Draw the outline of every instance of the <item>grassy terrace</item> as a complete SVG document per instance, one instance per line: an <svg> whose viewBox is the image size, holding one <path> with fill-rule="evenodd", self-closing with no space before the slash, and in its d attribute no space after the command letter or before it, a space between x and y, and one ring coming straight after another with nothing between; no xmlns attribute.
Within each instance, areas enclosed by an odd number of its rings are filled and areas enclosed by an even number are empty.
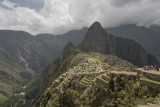
<svg viewBox="0 0 160 107"><path fill-rule="evenodd" d="M140 80L146 81L158 84L160 84L160 82L156 81L146 78L140 78Z"/></svg>
<svg viewBox="0 0 160 107"><path fill-rule="evenodd" d="M111 71L112 74L123 74L128 75L132 75L136 76L138 74L136 72L132 72L120 71Z"/></svg>
<svg viewBox="0 0 160 107"><path fill-rule="evenodd" d="M88 82L84 80L81 80L81 83L88 85L92 84L90 83L92 82Z"/></svg>
<svg viewBox="0 0 160 107"><path fill-rule="evenodd" d="M101 63L98 59L94 58L88 58L88 61L96 63Z"/></svg>
<svg viewBox="0 0 160 107"><path fill-rule="evenodd" d="M86 87L89 87L89 85L85 84L81 81L78 83Z"/></svg>
<svg viewBox="0 0 160 107"><path fill-rule="evenodd" d="M149 73L159 75L160 77L160 71L146 71L141 68L137 69L140 70L140 71Z"/></svg>
<svg viewBox="0 0 160 107"><path fill-rule="evenodd" d="M92 83L91 82L93 81L86 78L83 78L84 81Z"/></svg>

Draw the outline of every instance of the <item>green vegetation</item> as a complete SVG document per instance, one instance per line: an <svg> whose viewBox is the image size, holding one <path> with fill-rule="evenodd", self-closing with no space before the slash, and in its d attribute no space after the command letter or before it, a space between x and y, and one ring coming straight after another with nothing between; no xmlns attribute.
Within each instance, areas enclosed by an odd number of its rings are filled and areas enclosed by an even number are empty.
<svg viewBox="0 0 160 107"><path fill-rule="evenodd" d="M89 58L88 61L96 63L101 63L98 59L94 58Z"/></svg>
<svg viewBox="0 0 160 107"><path fill-rule="evenodd" d="M158 84L160 84L160 82L159 81L155 81L147 78L140 78L140 80L142 80L155 83Z"/></svg>
<svg viewBox="0 0 160 107"><path fill-rule="evenodd" d="M78 91L70 89L67 89L65 95L64 93L64 98L62 99L65 99L64 102L63 106L74 107L79 106L79 105L78 101L77 101L80 96L80 93Z"/></svg>
<svg viewBox="0 0 160 107"><path fill-rule="evenodd" d="M6 101L7 99L8 101L8 97L4 96L5 95L0 94L0 104Z"/></svg>
<svg viewBox="0 0 160 107"><path fill-rule="evenodd" d="M1 98L0 103L0 105L4 103L5 101L9 100L11 96L18 92L19 92L19 90L31 80L32 76L32 74L30 73L22 67L12 62L9 62L5 60L2 58L1 57L0 72L0 100ZM23 76L25 75L26 76L27 74L30 76L26 77ZM23 73L24 73L26 74L23 75Z"/></svg>
<svg viewBox="0 0 160 107"><path fill-rule="evenodd" d="M137 73L136 72L132 72L120 71L114 71L111 73L115 74L119 74L130 75L137 76Z"/></svg>
<svg viewBox="0 0 160 107"><path fill-rule="evenodd" d="M0 88L0 97L3 97L3 100L0 100L0 103L5 101L16 92L24 86L31 82L33 78L35 79L34 75L35 76L39 75L39 73L42 72L42 68L43 69L54 60L59 57L60 57L61 53L65 46L69 41L71 41L77 45L80 43L84 36L87 29L81 29L83 30L78 30L61 35L55 36L48 34L43 34L35 36L32 35L26 32L21 31L1 30L0 33L0 78L1 86L9 85L8 89L2 90ZM30 93L33 94L29 97L34 96L36 96L36 92L37 94L39 89L38 88L42 85L38 86L38 85L42 83L37 82L42 80L40 79L39 78L35 85L33 82L34 86L29 86L29 87L27 91L35 90ZM8 92L9 89L11 91L9 96L3 94ZM42 81L43 80L47 81L43 77Z"/></svg>

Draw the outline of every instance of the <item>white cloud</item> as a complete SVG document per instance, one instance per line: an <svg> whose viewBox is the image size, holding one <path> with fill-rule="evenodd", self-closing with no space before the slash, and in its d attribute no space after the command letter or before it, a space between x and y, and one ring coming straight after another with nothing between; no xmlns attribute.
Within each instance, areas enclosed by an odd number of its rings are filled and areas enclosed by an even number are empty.
<svg viewBox="0 0 160 107"><path fill-rule="evenodd" d="M3 5L9 8L12 8L16 5L8 0L3 0L2 5Z"/></svg>
<svg viewBox="0 0 160 107"><path fill-rule="evenodd" d="M117 26L123 24L137 24L143 26L148 26L154 24L160 24L160 1L156 0L44 0L44 4L42 9L40 11L36 11L36 10L24 7L15 7L16 4L12 3L7 0L2 3L2 4L12 9L13 10L9 10L2 7L0 7L0 29L4 29L21 30L27 31L33 34L44 33L50 33L57 34L64 33L70 30L77 29L79 29L83 27L89 26L95 21L100 21L103 26L106 27L112 27ZM43 0L33 0L35 1L39 1L43 2Z"/></svg>

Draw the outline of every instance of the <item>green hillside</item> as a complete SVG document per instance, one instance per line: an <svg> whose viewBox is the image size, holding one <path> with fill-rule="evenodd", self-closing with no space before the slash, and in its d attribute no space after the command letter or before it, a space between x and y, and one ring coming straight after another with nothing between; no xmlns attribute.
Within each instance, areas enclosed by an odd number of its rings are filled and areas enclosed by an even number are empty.
<svg viewBox="0 0 160 107"><path fill-rule="evenodd" d="M79 44L82 40L80 38L84 36L83 32L81 33L81 30L80 30L73 31L62 35L56 35L56 36L48 34L43 34L35 36L32 35L26 32L21 31L1 30L0 31L0 82L0 87L1 85L0 92L0 103L2 103L5 101L14 94L18 93L21 88L25 86L39 75L46 66L50 64L54 60L60 56L62 51L66 44L70 41L72 41ZM85 27L82 31L86 31ZM64 38L68 38L69 39L64 39ZM72 37L74 36L75 38Z"/></svg>

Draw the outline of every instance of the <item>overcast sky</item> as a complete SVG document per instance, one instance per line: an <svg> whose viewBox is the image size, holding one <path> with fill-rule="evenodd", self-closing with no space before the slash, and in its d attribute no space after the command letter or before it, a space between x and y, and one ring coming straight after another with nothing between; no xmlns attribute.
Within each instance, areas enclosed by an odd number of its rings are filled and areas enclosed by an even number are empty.
<svg viewBox="0 0 160 107"><path fill-rule="evenodd" d="M76 29L80 29L84 27L88 27L95 21L99 21L102 25L105 28L118 26L124 24L136 24L142 26L149 26L154 24L159 25L160 25L160 0L0 0L0 29L23 30L33 34L45 33L60 34L64 33L68 31Z"/></svg>

